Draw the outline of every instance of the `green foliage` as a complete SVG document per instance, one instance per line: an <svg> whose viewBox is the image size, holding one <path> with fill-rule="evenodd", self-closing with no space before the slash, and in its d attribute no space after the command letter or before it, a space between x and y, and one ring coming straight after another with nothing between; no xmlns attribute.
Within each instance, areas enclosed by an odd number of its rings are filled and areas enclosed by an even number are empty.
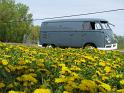
<svg viewBox="0 0 124 93"><path fill-rule="evenodd" d="M40 26L36 25L38 26L33 26L31 27L31 31L29 35L30 43L34 43L33 44L38 42L39 38L39 36Z"/></svg>
<svg viewBox="0 0 124 93"><path fill-rule="evenodd" d="M0 41L5 42L22 42L23 40L24 35L28 35L31 32L32 22L30 21L32 19L32 14L28 13L29 8L25 5L20 3L15 3L15 1L13 0L0 0ZM23 21L25 20L29 20L29 21Z"/></svg>
<svg viewBox="0 0 124 93"><path fill-rule="evenodd" d="M116 40L117 38L118 48L120 49L124 49L124 36L121 36L115 35Z"/></svg>

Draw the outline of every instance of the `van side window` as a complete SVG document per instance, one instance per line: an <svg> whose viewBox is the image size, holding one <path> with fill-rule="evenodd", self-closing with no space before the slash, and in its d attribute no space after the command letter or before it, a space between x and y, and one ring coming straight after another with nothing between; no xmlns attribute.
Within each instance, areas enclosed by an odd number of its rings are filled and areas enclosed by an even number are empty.
<svg viewBox="0 0 124 93"><path fill-rule="evenodd" d="M102 29L101 25L97 22L84 22L82 26L83 28L83 30L98 30Z"/></svg>
<svg viewBox="0 0 124 93"><path fill-rule="evenodd" d="M84 22L82 25L83 30L92 30L91 23L89 22Z"/></svg>

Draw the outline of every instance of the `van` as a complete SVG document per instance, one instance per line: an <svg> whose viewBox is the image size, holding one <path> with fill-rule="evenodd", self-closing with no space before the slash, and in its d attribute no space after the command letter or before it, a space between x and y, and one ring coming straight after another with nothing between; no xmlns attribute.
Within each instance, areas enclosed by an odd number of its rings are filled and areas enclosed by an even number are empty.
<svg viewBox="0 0 124 93"><path fill-rule="evenodd" d="M97 48L101 50L112 50L117 49L117 44L114 38L114 35L111 28L110 29L110 24L107 20L103 19L95 18L81 18L77 19L62 19L46 21L41 24L41 28L40 35L39 45L43 47L49 46L56 47L67 47L80 48L93 47Z"/></svg>

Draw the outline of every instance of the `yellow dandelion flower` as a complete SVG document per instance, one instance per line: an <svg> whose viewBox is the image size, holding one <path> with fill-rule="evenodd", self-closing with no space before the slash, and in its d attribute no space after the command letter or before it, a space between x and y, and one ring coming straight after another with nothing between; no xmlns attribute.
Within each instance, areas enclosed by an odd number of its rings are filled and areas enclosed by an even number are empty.
<svg viewBox="0 0 124 93"><path fill-rule="evenodd" d="M17 77L17 80L22 81L28 81L32 82L37 83L37 78L36 80L33 76L29 75L22 75L21 77Z"/></svg>
<svg viewBox="0 0 124 93"><path fill-rule="evenodd" d="M101 66L105 66L106 65L105 62L100 62L99 65Z"/></svg>
<svg viewBox="0 0 124 93"><path fill-rule="evenodd" d="M96 93L97 89L97 86L95 82L90 80L82 80L80 86L79 84L79 89L85 92L92 93Z"/></svg>
<svg viewBox="0 0 124 93"><path fill-rule="evenodd" d="M118 74L117 73L116 78L122 78L123 76L123 74Z"/></svg>
<svg viewBox="0 0 124 93"><path fill-rule="evenodd" d="M70 70L75 71L80 71L81 69L80 68L76 66L72 66L70 69Z"/></svg>
<svg viewBox="0 0 124 93"><path fill-rule="evenodd" d="M105 90L103 91L111 91L111 89L110 85L103 83L99 86L103 89ZM102 91L101 90L101 92L102 92Z"/></svg>
<svg viewBox="0 0 124 93"><path fill-rule="evenodd" d="M60 67L65 67L65 64L61 63L63 64L59 64Z"/></svg>
<svg viewBox="0 0 124 93"><path fill-rule="evenodd" d="M5 65L9 64L8 63L8 61L6 60L2 60L2 64Z"/></svg>
<svg viewBox="0 0 124 93"><path fill-rule="evenodd" d="M32 51L32 54L37 54L37 52L36 51Z"/></svg>
<svg viewBox="0 0 124 93"><path fill-rule="evenodd" d="M41 62L45 62L45 60L43 59L38 60Z"/></svg>
<svg viewBox="0 0 124 93"><path fill-rule="evenodd" d="M27 63L23 60L22 60L18 62L19 65L23 65Z"/></svg>
<svg viewBox="0 0 124 93"><path fill-rule="evenodd" d="M111 67L106 66L104 69L106 72L107 73L111 71Z"/></svg>
<svg viewBox="0 0 124 93"><path fill-rule="evenodd" d="M51 93L51 90L49 89L37 89L33 92L36 93Z"/></svg>
<svg viewBox="0 0 124 93"><path fill-rule="evenodd" d="M116 93L124 93L124 89L120 89L116 91L118 92Z"/></svg>
<svg viewBox="0 0 124 93"><path fill-rule="evenodd" d="M121 79L120 84L124 85L124 80L122 80Z"/></svg>
<svg viewBox="0 0 124 93"><path fill-rule="evenodd" d="M15 91L12 90L7 93L23 93L25 92Z"/></svg>
<svg viewBox="0 0 124 93"><path fill-rule="evenodd" d="M103 81L109 79L108 77L104 76L102 76L102 79Z"/></svg>
<svg viewBox="0 0 124 93"><path fill-rule="evenodd" d="M84 62L83 63L87 61L85 59L81 59L80 62Z"/></svg>
<svg viewBox="0 0 124 93"><path fill-rule="evenodd" d="M67 91L72 92L73 88L71 85L68 84L64 86L64 89Z"/></svg>
<svg viewBox="0 0 124 93"><path fill-rule="evenodd" d="M6 86L5 85L4 83L0 83L0 89Z"/></svg>
<svg viewBox="0 0 124 93"><path fill-rule="evenodd" d="M44 64L42 63L37 63L37 66L41 67L39 68L44 68Z"/></svg>
<svg viewBox="0 0 124 93"><path fill-rule="evenodd" d="M12 83L8 85L7 88L9 88L9 89L14 87Z"/></svg>
<svg viewBox="0 0 124 93"><path fill-rule="evenodd" d="M74 77L73 78L77 79L75 78L80 78L78 74L74 72L73 72L70 74Z"/></svg>
<svg viewBox="0 0 124 93"><path fill-rule="evenodd" d="M96 71L96 74L100 76L102 75L100 71Z"/></svg>
<svg viewBox="0 0 124 93"><path fill-rule="evenodd" d="M71 92L65 91L62 93L69 93Z"/></svg>
<svg viewBox="0 0 124 93"><path fill-rule="evenodd" d="M66 82L66 78L55 78L55 83L61 83Z"/></svg>
<svg viewBox="0 0 124 93"><path fill-rule="evenodd" d="M9 70L6 66L5 69L7 72L10 72L10 68Z"/></svg>
<svg viewBox="0 0 124 93"><path fill-rule="evenodd" d="M65 60L63 59L65 58L60 58L61 61Z"/></svg>
<svg viewBox="0 0 124 93"><path fill-rule="evenodd" d="M24 87L25 85L25 87L29 85L29 84L26 80L23 84Z"/></svg>

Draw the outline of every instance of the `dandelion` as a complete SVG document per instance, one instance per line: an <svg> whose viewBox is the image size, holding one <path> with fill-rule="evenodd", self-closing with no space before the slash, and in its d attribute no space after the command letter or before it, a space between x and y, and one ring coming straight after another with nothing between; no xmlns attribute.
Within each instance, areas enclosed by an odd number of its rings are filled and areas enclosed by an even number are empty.
<svg viewBox="0 0 124 93"><path fill-rule="evenodd" d="M100 88L101 86L101 90L105 91L109 92L107 91L111 91L111 89L110 85L103 83L101 83ZM101 91L101 92L102 92L103 91Z"/></svg>
<svg viewBox="0 0 124 93"><path fill-rule="evenodd" d="M69 93L71 92L65 91L62 93Z"/></svg>
<svg viewBox="0 0 124 93"><path fill-rule="evenodd" d="M2 60L2 64L5 65L9 64L8 63L8 61L6 60Z"/></svg>
<svg viewBox="0 0 124 93"><path fill-rule="evenodd" d="M75 71L80 71L81 69L80 68L76 66L72 66L70 69L70 70Z"/></svg>
<svg viewBox="0 0 124 93"><path fill-rule="evenodd" d="M88 80L82 80L80 86L79 84L79 89L85 92L90 93L96 93L97 89L96 83L94 81Z"/></svg>
<svg viewBox="0 0 124 93"><path fill-rule="evenodd" d="M106 65L105 62L100 62L99 65L104 67Z"/></svg>
<svg viewBox="0 0 124 93"><path fill-rule="evenodd" d="M14 87L12 83L8 85L7 88L9 88L9 89Z"/></svg>
<svg viewBox="0 0 124 93"><path fill-rule="evenodd" d="M124 80L122 80L121 79L120 84L124 85Z"/></svg>
<svg viewBox="0 0 124 93"><path fill-rule="evenodd" d="M7 72L10 72L10 68L9 70L6 66L5 69Z"/></svg>
<svg viewBox="0 0 124 93"><path fill-rule="evenodd" d="M23 93L25 92L15 91L12 90L7 93Z"/></svg>
<svg viewBox="0 0 124 93"><path fill-rule="evenodd" d="M64 89L67 91L72 92L73 88L70 84L68 84L64 86Z"/></svg>
<svg viewBox="0 0 124 93"><path fill-rule="evenodd" d="M66 82L67 79L64 77L60 77L62 78L55 78L55 83L61 83Z"/></svg>
<svg viewBox="0 0 124 93"><path fill-rule="evenodd" d="M0 83L0 89L6 86L5 85L4 83Z"/></svg>
<svg viewBox="0 0 124 93"><path fill-rule="evenodd" d="M118 92L116 93L124 93L124 89L120 89L116 91Z"/></svg>
<svg viewBox="0 0 124 93"><path fill-rule="evenodd" d="M71 73L71 69L70 71L68 67L62 67L62 71L60 71L60 75L61 74Z"/></svg>
<svg viewBox="0 0 124 93"><path fill-rule="evenodd" d="M102 80L104 81L110 78L107 78L109 77L104 76L102 76Z"/></svg>
<svg viewBox="0 0 124 93"><path fill-rule="evenodd" d="M23 60L21 60L17 63L20 65L23 65L27 63Z"/></svg>
<svg viewBox="0 0 124 93"><path fill-rule="evenodd" d="M35 79L32 75L28 74L30 75L22 75L21 77L17 77L17 80L20 81L25 81L23 82L28 81L32 82L37 83L37 79Z"/></svg>
<svg viewBox="0 0 124 93"><path fill-rule="evenodd" d="M51 90L49 89L37 89L33 92L36 93L51 93Z"/></svg>
<svg viewBox="0 0 124 93"><path fill-rule="evenodd" d="M122 78L123 76L123 74L118 74L117 73L116 78Z"/></svg>
<svg viewBox="0 0 124 93"><path fill-rule="evenodd" d="M111 71L111 67L106 66L104 69L106 72L107 73L109 73Z"/></svg>

